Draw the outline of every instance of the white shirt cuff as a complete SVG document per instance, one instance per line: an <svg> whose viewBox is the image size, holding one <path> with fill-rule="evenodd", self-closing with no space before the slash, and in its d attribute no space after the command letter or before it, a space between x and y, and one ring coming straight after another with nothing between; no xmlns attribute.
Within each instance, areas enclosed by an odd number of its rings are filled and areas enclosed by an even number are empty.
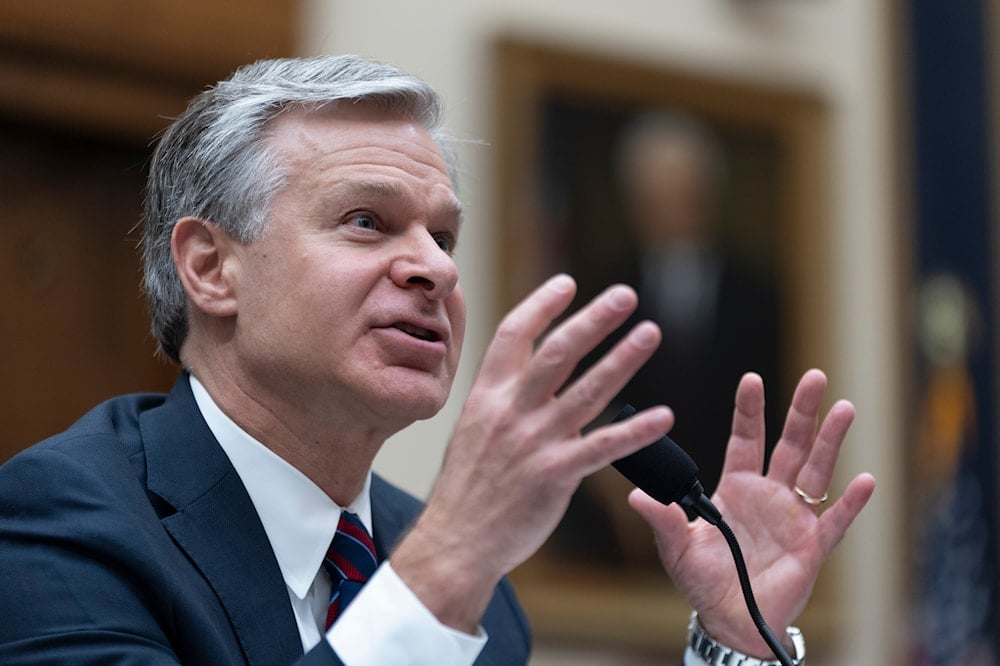
<svg viewBox="0 0 1000 666"><path fill-rule="evenodd" d="M488 636L482 628L473 636L444 625L429 611L393 570L389 562L385 562L378 569L351 604L341 615L327 633L325 637L346 666L376 666L393 663L434 666L471 666L487 642Z"/></svg>

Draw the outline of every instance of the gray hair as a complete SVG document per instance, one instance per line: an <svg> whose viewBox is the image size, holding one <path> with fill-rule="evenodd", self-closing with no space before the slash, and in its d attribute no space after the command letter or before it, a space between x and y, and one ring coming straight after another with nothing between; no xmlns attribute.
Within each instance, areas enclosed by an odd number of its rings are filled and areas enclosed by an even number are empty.
<svg viewBox="0 0 1000 666"><path fill-rule="evenodd" d="M152 331L163 354L180 364L180 350L189 330L188 301L171 254L171 237L175 223L186 215L208 220L242 243L253 242L263 231L271 199L287 176L287 166L273 155L266 142L272 120L289 108L317 108L341 100L368 103L421 124L433 136L447 163L452 182L456 183L456 158L449 139L440 130L442 103L437 93L426 83L391 66L352 56L323 56L311 58L267 60L244 66L226 79L196 96L179 118L166 129L153 154L148 179L141 246L144 269L143 285L149 302Z"/></svg>

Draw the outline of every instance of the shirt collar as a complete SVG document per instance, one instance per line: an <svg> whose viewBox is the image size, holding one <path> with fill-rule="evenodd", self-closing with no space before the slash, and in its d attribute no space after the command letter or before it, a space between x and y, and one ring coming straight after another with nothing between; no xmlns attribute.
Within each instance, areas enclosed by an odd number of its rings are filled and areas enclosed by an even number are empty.
<svg viewBox="0 0 1000 666"><path fill-rule="evenodd" d="M341 512L345 509L357 515L371 535L372 527L370 492L371 472L367 476L362 492L343 509L304 474L247 433L220 409L197 378L191 375L190 382L195 401L208 426L235 469L250 497L270 542L286 585L299 599L303 599L312 585L337 528Z"/></svg>

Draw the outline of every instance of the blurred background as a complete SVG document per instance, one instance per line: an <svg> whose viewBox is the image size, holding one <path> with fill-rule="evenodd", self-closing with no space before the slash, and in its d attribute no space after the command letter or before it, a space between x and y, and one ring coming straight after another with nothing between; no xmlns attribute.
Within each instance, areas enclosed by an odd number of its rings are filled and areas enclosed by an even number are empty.
<svg viewBox="0 0 1000 666"><path fill-rule="evenodd" d="M655 372L621 396L638 402L666 400L678 408L678 438L711 476L723 444L718 429L740 372L756 368L767 380L772 441L794 378L815 365L829 372L832 398L849 397L859 408L831 494L859 471L874 472L879 484L873 501L843 542L803 618L812 664L996 664L998 639L996 260L1000 14L988 0L599 0L402 2L397 0L79 0L48 3L0 1L0 460L69 424L96 402L122 392L166 389L177 371L156 358L138 286L137 233L145 168L156 134L195 92L258 57L351 52L387 61L427 80L443 94L465 173L459 192L469 211L458 258L471 315L464 361L451 401L441 414L396 436L379 456L378 470L418 495L426 495L482 352L500 315L549 273L570 270L587 296L614 279L632 282L669 335ZM674 664L682 650L687 611L650 558L648 536L623 507L627 490L615 477L598 474L584 485L555 537L513 576L536 630L535 664Z"/></svg>

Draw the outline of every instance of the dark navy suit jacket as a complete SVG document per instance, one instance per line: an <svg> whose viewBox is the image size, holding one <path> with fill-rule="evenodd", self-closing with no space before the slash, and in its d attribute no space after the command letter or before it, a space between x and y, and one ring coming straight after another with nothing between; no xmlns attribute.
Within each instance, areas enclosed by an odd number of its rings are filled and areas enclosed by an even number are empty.
<svg viewBox="0 0 1000 666"><path fill-rule="evenodd" d="M279 567L247 492L198 411L185 374L169 394L123 396L101 404L66 431L22 452L0 468L0 664L78 663L293 664L341 664L325 640L303 657L300 639ZM510 585L505 581L498 586L482 622L490 638L476 664L501 666L525 663L530 650L530 631ZM384 558L420 511L419 502L376 476L372 484L373 537L380 557Z"/></svg>

